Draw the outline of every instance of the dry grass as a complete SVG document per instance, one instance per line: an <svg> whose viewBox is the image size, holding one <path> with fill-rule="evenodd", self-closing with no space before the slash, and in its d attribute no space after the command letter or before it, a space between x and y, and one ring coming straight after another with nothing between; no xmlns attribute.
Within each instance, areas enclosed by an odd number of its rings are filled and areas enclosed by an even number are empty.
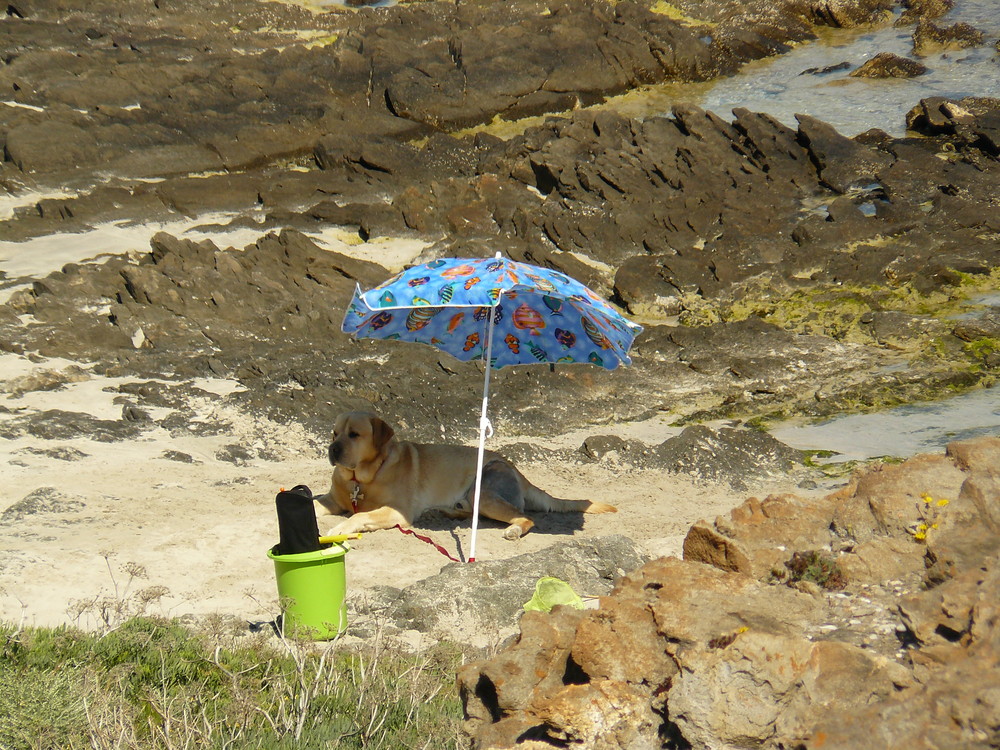
<svg viewBox="0 0 1000 750"><path fill-rule="evenodd" d="M195 631L176 622L136 616L102 633L89 633L74 628L28 629L0 624L0 747L11 750L61 748L125 749L226 748L456 748L461 713L453 676L462 656L455 650L413 656L387 650L380 637L358 650L336 641L320 644L295 642L270 633L248 634L243 625L218 621Z"/></svg>

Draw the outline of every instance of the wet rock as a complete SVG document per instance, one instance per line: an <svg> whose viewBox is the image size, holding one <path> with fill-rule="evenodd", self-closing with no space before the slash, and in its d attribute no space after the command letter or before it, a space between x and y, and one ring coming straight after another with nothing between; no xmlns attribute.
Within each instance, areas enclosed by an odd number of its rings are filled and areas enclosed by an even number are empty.
<svg viewBox="0 0 1000 750"><path fill-rule="evenodd" d="M854 77L873 78L910 78L922 75L927 72L927 67L921 63L890 53L879 53L851 72L850 75Z"/></svg>
<svg viewBox="0 0 1000 750"><path fill-rule="evenodd" d="M991 308L980 316L961 321L953 328L953 334L964 341L971 342L981 339L1000 339L1000 308Z"/></svg>
<svg viewBox="0 0 1000 750"><path fill-rule="evenodd" d="M984 34L967 23L961 22L945 27L939 26L931 21L923 19L919 22L913 35L913 53L921 57L949 50L957 50L971 47L980 46L984 43Z"/></svg>
<svg viewBox="0 0 1000 750"><path fill-rule="evenodd" d="M954 133L958 124L970 124L975 121L975 116L969 108L956 101L941 97L931 97L923 100L907 113L906 120L908 128L929 134Z"/></svg>
<svg viewBox="0 0 1000 750"><path fill-rule="evenodd" d="M863 326L880 345L900 349L919 347L929 334L943 332L942 323L926 316L918 316L892 311L877 311L863 315L860 321Z"/></svg>
<svg viewBox="0 0 1000 750"><path fill-rule="evenodd" d="M844 61L844 62L822 67L818 67L808 68L802 71L799 75L824 75L845 70L850 70L852 66L850 62Z"/></svg>
<svg viewBox="0 0 1000 750"><path fill-rule="evenodd" d="M849 28L877 23L886 19L890 12L891 4L883 0L866 0L860 3L847 2L843 0L820 0L811 4L811 12L821 18L831 26Z"/></svg>
<svg viewBox="0 0 1000 750"><path fill-rule="evenodd" d="M949 12L954 6L954 0L907 0L903 4L904 8L902 13L895 23L897 27L911 24L923 19L939 18Z"/></svg>

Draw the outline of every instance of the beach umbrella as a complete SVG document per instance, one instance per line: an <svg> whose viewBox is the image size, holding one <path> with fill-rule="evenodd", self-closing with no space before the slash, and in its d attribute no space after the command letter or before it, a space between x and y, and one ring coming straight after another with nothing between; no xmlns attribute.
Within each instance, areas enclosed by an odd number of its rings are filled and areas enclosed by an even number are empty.
<svg viewBox="0 0 1000 750"><path fill-rule="evenodd" d="M477 476L474 492L469 562L474 561L485 439L494 432L487 416L491 370L513 365L546 363L555 364L585 363L613 370L621 364L630 364L629 349L642 327L624 318L616 309L583 284L557 271L507 259L498 254L493 258L448 258L412 266L365 293L358 285L342 325L343 331L359 338L388 339L428 344L463 361L480 360L486 361L480 427Z"/></svg>

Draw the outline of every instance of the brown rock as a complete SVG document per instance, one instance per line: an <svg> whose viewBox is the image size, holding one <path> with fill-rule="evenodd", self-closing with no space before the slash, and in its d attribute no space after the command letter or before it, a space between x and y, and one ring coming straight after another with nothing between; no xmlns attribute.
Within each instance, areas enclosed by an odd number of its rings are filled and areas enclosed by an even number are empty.
<svg viewBox="0 0 1000 750"><path fill-rule="evenodd" d="M928 20L924 19L919 22L913 36L913 53L919 56L925 56L947 50L957 50L982 45L984 41L984 34L967 23L961 22L945 27L939 26Z"/></svg>
<svg viewBox="0 0 1000 750"><path fill-rule="evenodd" d="M833 515L833 529L839 537L863 543L881 535L905 540L913 537L913 531L921 523L924 504L922 497L926 493L936 497L955 497L966 475L944 456L920 455L897 465L878 464L854 478L848 486L831 496L839 505Z"/></svg>
<svg viewBox="0 0 1000 750"><path fill-rule="evenodd" d="M804 638L751 631L738 636L730 646L707 653L693 653L682 664L681 676L673 684L667 696L669 716L694 747L738 747L755 746L777 739L794 740L810 729L815 721L815 707L834 703L848 711L852 707L860 708L890 696L894 689L894 675L903 669L850 644L834 642L811 643Z"/></svg>
<svg viewBox="0 0 1000 750"><path fill-rule="evenodd" d="M927 67L921 63L885 51L876 55L849 74L853 77L874 78L910 78L922 75L927 72Z"/></svg>

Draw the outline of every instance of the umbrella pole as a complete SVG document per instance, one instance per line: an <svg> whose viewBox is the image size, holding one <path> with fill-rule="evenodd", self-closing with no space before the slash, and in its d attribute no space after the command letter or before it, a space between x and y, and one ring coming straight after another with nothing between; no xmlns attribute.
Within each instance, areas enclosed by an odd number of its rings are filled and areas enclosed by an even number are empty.
<svg viewBox="0 0 1000 750"><path fill-rule="evenodd" d="M487 416L489 388L492 357L492 347L495 322L495 307L490 309L488 317L487 332L484 385L480 425L480 433L475 486L472 513L472 523L470 549L468 560L470 563L475 561L476 545L484 458L485 442L488 430L492 435L492 428Z"/></svg>

